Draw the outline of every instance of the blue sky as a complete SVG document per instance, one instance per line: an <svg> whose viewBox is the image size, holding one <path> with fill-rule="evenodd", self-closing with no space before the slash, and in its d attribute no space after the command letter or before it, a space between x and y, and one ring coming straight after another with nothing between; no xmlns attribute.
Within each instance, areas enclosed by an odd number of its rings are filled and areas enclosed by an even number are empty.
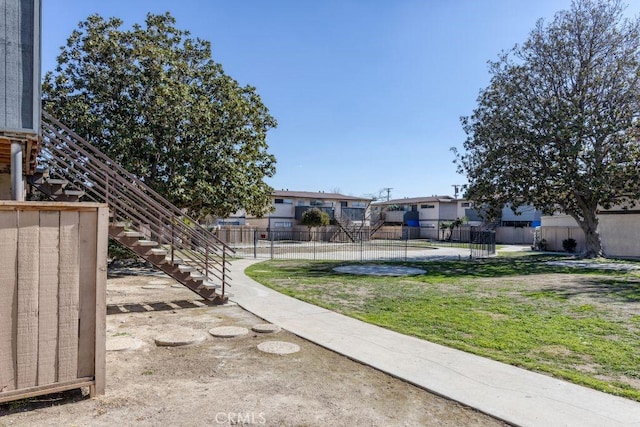
<svg viewBox="0 0 640 427"><path fill-rule="evenodd" d="M212 43L214 61L222 64L226 72L241 83L253 85L280 125L268 134L269 151L277 157L277 174L267 182L276 189L338 192L356 196L376 194L383 188L391 187L391 198L453 194L452 184L465 184L466 178L456 173L450 148L461 146L465 138L458 117L472 113L479 90L489 83L487 61L495 59L500 52L524 41L538 18L551 19L556 11L569 8L570 0L330 0L312 1L290 0L199 0L118 0L100 1L78 0L43 0L42 49L43 73L54 68L59 49L78 23L93 13L123 19L126 26L144 21L146 14L170 12L176 19L178 27ZM629 16L639 13L638 1L626 10Z"/></svg>

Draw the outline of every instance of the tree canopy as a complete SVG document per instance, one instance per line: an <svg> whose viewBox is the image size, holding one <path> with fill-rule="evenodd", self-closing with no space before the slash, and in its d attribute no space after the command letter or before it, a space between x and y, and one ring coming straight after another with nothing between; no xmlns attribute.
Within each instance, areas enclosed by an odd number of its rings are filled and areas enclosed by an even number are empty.
<svg viewBox="0 0 640 427"><path fill-rule="evenodd" d="M558 12L550 23L539 21L524 43L502 53L496 61L490 63L491 80L488 86L481 91L473 115L461 119L467 138L461 153L454 149L459 172L467 175L469 183L467 197L479 203L499 208L510 202L513 206L532 204L547 213L560 210L574 218L586 235L586 257L600 256L602 251L598 232L597 209L631 205L640 197L638 123L640 107L640 27L638 19L629 20L623 17L624 6L618 1L594 0L575 0L568 11Z"/></svg>
<svg viewBox="0 0 640 427"><path fill-rule="evenodd" d="M97 15L90 16L74 30L58 57L56 70L45 75L43 86L43 108L96 146L173 203L197 217L208 215L225 216L244 207L250 214L261 215L268 210L272 189L262 180L275 174L275 157L267 151L266 134L276 123L254 87L241 85L225 73L221 65L212 60L210 42L191 38L189 32L177 29L174 18L168 13L163 15L147 15L145 26L135 24L129 29L123 29L121 20L115 18L105 19Z"/></svg>

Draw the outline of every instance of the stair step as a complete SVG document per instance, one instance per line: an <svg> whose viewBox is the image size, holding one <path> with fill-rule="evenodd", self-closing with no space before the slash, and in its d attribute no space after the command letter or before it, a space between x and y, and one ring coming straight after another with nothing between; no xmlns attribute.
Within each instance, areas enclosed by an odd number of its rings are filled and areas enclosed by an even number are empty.
<svg viewBox="0 0 640 427"><path fill-rule="evenodd" d="M179 264L183 264L185 262L181 259L176 257L174 257L173 264L175 265ZM168 257L164 260L168 263L171 263L171 259L172 258Z"/></svg>
<svg viewBox="0 0 640 427"><path fill-rule="evenodd" d="M146 236L142 233L137 231L125 231L124 234L127 237L144 237Z"/></svg>
<svg viewBox="0 0 640 427"><path fill-rule="evenodd" d="M219 289L222 287L218 284L216 284L210 281L205 281L204 283L203 281L203 286L207 288L208 289Z"/></svg>
<svg viewBox="0 0 640 427"><path fill-rule="evenodd" d="M134 245L141 246L149 247L158 246L158 243L154 241L146 240L139 240L135 242Z"/></svg>
<svg viewBox="0 0 640 427"><path fill-rule="evenodd" d="M190 276L191 279L196 281L201 280L199 281L204 281L206 278L206 276L198 273L194 273L192 272Z"/></svg>
<svg viewBox="0 0 640 427"><path fill-rule="evenodd" d="M64 186L64 185L68 184L68 180L64 179L52 178L47 178L46 181L48 184L53 185L60 185Z"/></svg>
<svg viewBox="0 0 640 427"><path fill-rule="evenodd" d="M179 271L184 273L185 272L191 272L195 271L195 268L191 266L185 265L179 265L178 267Z"/></svg>
<svg viewBox="0 0 640 427"><path fill-rule="evenodd" d="M161 248L154 248L150 250L153 255L165 255L165 257L168 253L169 252L165 249Z"/></svg>
<svg viewBox="0 0 640 427"><path fill-rule="evenodd" d="M80 190L65 190L64 193L65 195L70 196L82 196L86 193L84 191Z"/></svg>

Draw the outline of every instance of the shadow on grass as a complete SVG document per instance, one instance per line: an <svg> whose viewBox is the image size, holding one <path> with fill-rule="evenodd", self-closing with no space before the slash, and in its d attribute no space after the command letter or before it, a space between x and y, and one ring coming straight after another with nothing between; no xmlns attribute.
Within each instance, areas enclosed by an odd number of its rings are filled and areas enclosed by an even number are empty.
<svg viewBox="0 0 640 427"><path fill-rule="evenodd" d="M495 278L544 274L568 274L594 276L606 275L611 276L609 289L614 288L621 292L628 287L626 277L635 277L627 271L607 271L576 266L550 265L550 261L574 259L573 257L537 254L528 256L516 257L499 257L483 259L469 260L400 261L334 261L280 260L268 261L255 269L262 269L267 266L273 268L273 273L278 276L285 276L292 279L305 277L311 279L334 277L356 277L352 274L335 272L334 268L339 266L368 264L375 265L399 265L424 269L428 272L424 275L431 278L446 279L471 278ZM637 298L637 289L631 289L627 294L626 298ZM607 280L598 279L593 282L606 284ZM594 286L595 291L599 286Z"/></svg>
<svg viewBox="0 0 640 427"><path fill-rule="evenodd" d="M565 299L582 296L587 296L594 299L613 299L630 303L640 303L640 279L635 278L615 277L611 278L596 277L592 278L584 278L579 284L548 288L545 291L552 292L559 297Z"/></svg>

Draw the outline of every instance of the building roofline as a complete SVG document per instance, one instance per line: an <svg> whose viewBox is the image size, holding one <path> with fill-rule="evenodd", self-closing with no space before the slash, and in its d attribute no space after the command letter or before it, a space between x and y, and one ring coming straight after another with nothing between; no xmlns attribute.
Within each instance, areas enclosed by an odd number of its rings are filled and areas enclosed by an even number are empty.
<svg viewBox="0 0 640 427"><path fill-rule="evenodd" d="M449 203L461 201L465 201L465 199L456 199L450 196L444 195L436 195L434 196L428 196L408 198L394 199L387 201L380 201L373 203L376 205L386 206L389 205L393 205L414 204L426 202L442 202Z"/></svg>
<svg viewBox="0 0 640 427"><path fill-rule="evenodd" d="M334 200L343 200L372 201L372 199L364 197L358 197L345 195L337 193L315 192L301 191L297 191L281 190L272 192L272 197L295 198L300 198Z"/></svg>

